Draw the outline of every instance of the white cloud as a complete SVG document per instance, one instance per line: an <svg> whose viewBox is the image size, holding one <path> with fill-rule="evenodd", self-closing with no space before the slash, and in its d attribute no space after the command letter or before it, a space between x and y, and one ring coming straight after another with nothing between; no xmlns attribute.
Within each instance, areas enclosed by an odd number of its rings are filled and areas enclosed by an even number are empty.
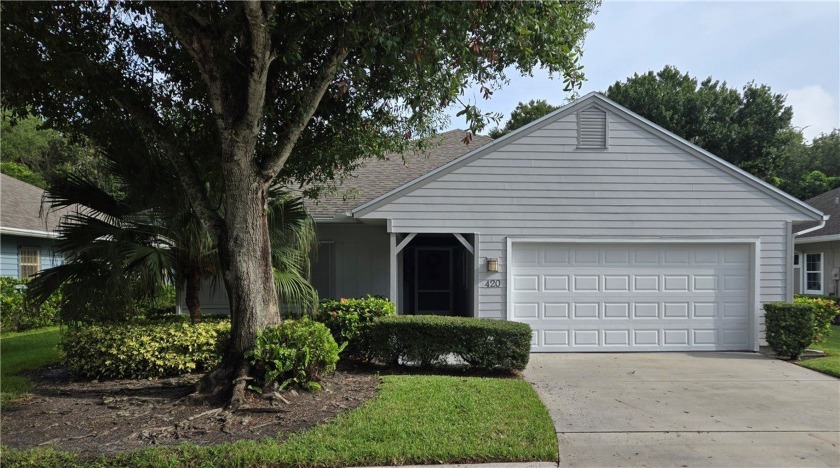
<svg viewBox="0 0 840 468"><path fill-rule="evenodd" d="M810 140L822 133L827 133L836 128L840 128L840 113L834 98L819 85L811 85L792 90L787 92L787 104L793 107L794 116L792 122L795 127L802 128L805 138Z"/></svg>

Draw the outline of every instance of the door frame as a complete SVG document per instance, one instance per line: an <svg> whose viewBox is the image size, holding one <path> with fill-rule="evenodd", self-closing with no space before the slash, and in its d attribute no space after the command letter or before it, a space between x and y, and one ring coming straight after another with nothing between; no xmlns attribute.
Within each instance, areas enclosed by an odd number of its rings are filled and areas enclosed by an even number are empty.
<svg viewBox="0 0 840 468"><path fill-rule="evenodd" d="M751 270L748 302L751 310L748 312L750 340L753 344L753 351L758 351L760 346L759 333L757 325L760 321L759 318L761 238L749 238L740 237L734 238L715 238L693 237L665 238L608 238L604 237L582 238L530 237L506 236L505 263L505 310L503 315L505 320L511 321L512 295L510 286L512 278L513 261L513 244L522 243L611 244L744 244L750 247L750 258L748 262Z"/></svg>
<svg viewBox="0 0 840 468"><path fill-rule="evenodd" d="M419 273L419 256L422 251L448 251L449 285L449 303L447 313L452 314L454 310L454 296L455 292L454 281L454 247L442 246L419 246L414 248L415 263L414 268L414 313L421 315L425 313L419 309L419 281L418 277ZM443 290L429 290L428 292L443 292ZM425 311L427 312L444 312L442 311Z"/></svg>

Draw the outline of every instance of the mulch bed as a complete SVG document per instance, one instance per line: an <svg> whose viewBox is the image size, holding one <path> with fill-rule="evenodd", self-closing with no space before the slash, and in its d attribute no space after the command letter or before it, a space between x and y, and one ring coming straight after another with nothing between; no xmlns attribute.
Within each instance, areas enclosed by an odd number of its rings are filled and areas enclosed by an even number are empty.
<svg viewBox="0 0 840 468"><path fill-rule="evenodd" d="M263 395L251 394L245 410L230 413L216 404L196 402L188 397L200 375L154 380L81 381L73 379L62 366L51 366L32 374L35 385L31 397L2 411L2 444L18 448L47 446L94 455L142 448L155 445L169 445L183 443L214 444L245 439L284 438L291 434L331 419L340 413L359 406L376 394L379 379L373 373L350 369L340 370L323 380L324 391L313 393L286 389L282 394Z"/></svg>

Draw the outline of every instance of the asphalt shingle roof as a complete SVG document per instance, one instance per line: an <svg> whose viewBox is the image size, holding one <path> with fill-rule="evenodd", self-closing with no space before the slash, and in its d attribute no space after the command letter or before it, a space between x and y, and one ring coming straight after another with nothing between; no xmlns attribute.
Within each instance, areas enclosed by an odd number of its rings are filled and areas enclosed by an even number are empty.
<svg viewBox="0 0 840 468"><path fill-rule="evenodd" d="M44 206L44 217L41 216L41 204L44 191L42 189L4 174L0 174L0 227L9 228L54 232L61 218L61 213L55 212L48 213L48 207Z"/></svg>
<svg viewBox="0 0 840 468"><path fill-rule="evenodd" d="M390 154L383 159L377 158L368 158L340 184L335 194L325 193L317 200L306 200L307 208L314 217L319 218L342 215L351 210L393 190L465 154L491 142L492 138L485 136L475 135L469 144L464 144L463 140L465 134L463 130L453 130L440 134L437 138L438 144L421 153L408 152L404 155Z"/></svg>
<svg viewBox="0 0 840 468"><path fill-rule="evenodd" d="M840 187L807 200L806 203L820 210L825 214L831 216L823 228L798 237L800 238L817 237L840 234ZM812 223L808 227L815 226L819 223Z"/></svg>

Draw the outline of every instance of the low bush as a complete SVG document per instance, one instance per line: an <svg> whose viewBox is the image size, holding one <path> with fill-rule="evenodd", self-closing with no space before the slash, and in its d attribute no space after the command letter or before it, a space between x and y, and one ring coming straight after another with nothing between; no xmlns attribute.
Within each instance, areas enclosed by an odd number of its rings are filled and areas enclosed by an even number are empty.
<svg viewBox="0 0 840 468"><path fill-rule="evenodd" d="M22 331L56 324L59 317L61 295L57 293L52 295L47 301L40 305L36 305L28 298L26 293L27 281L9 277L0 277L0 306L2 321L2 332Z"/></svg>
<svg viewBox="0 0 840 468"><path fill-rule="evenodd" d="M815 331L815 306L808 303L793 303L777 302L764 304L766 331L766 340L771 347L778 355L792 359L797 359L801 353L813 342Z"/></svg>
<svg viewBox="0 0 840 468"><path fill-rule="evenodd" d="M161 320L150 323L96 324L74 327L67 330L61 340L62 361L75 373L89 378L147 378L171 376L212 369L220 364L222 354L230 335L230 320L210 321L194 325L178 320Z"/></svg>
<svg viewBox="0 0 840 468"><path fill-rule="evenodd" d="M814 342L822 342L826 340L831 333L831 327L840 312L840 306L835 298L831 298L823 296L809 296L797 295L794 300L795 303L805 303L814 306L815 321Z"/></svg>
<svg viewBox="0 0 840 468"><path fill-rule="evenodd" d="M326 326L321 323L304 318L297 320L285 320L280 325L264 329L258 336L255 348L248 355L250 361L256 368L258 375L262 376L262 383L269 384L278 383L280 390L293 383L308 390L317 390L321 388L319 382L323 375L334 371L339 358L339 347Z"/></svg>
<svg viewBox="0 0 840 468"><path fill-rule="evenodd" d="M346 344L342 355L361 359L367 359L366 351L370 349L369 338L366 331L375 318L395 315L395 305L387 299L370 295L363 298L332 300L322 302L315 317L317 321L324 323L329 329L337 343Z"/></svg>
<svg viewBox="0 0 840 468"><path fill-rule="evenodd" d="M424 367L447 367L450 356L459 358L471 368L486 370L498 369L509 370L523 370L528 363L531 343L531 328L526 324L515 322L487 319L422 315L385 317L376 319L369 328L370 354L379 361L388 364L414 363Z"/></svg>

